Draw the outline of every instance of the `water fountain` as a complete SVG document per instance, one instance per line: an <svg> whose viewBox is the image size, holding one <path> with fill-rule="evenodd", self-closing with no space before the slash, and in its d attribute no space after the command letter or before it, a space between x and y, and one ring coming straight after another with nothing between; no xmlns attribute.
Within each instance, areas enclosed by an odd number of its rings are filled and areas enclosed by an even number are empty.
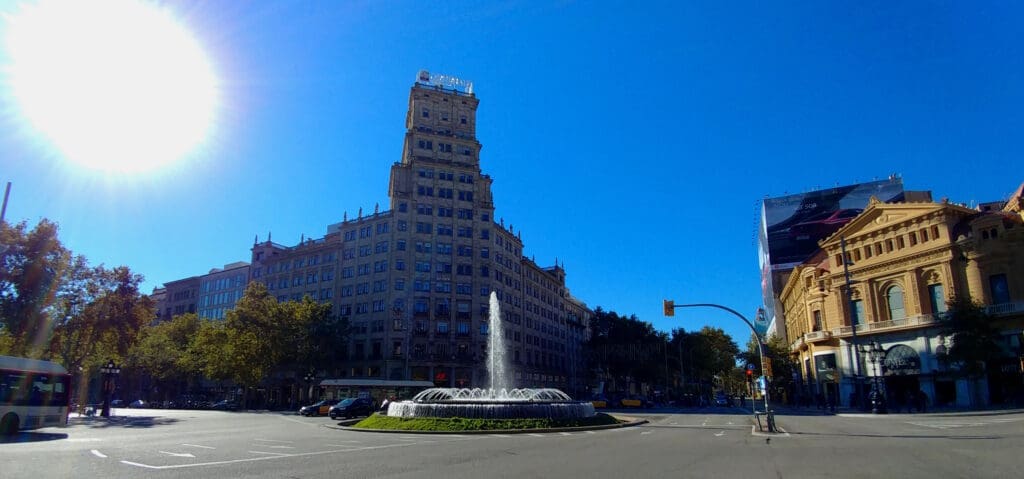
<svg viewBox="0 0 1024 479"><path fill-rule="evenodd" d="M500 305L495 292L491 292L490 300L488 331L489 335L487 364L490 381L490 388L432 388L419 393L411 400L394 402L389 405L387 415L398 417L435 417L448 418L453 417L486 419L541 418L562 419L591 417L596 414L592 403L585 401L576 401L560 390L549 388L512 388L504 342L504 329L501 324Z"/></svg>

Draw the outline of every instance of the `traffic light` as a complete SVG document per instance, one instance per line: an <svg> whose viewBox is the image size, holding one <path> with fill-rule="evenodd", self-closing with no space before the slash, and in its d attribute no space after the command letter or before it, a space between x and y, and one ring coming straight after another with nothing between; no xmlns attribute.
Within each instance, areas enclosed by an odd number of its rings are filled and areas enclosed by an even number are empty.
<svg viewBox="0 0 1024 479"><path fill-rule="evenodd" d="M746 375L749 381L752 378L753 374L753 370L748 368L747 370L746 368Z"/></svg>
<svg viewBox="0 0 1024 479"><path fill-rule="evenodd" d="M665 299L667 300L663 300L664 315L667 317L671 317L674 316L674 300L669 300Z"/></svg>

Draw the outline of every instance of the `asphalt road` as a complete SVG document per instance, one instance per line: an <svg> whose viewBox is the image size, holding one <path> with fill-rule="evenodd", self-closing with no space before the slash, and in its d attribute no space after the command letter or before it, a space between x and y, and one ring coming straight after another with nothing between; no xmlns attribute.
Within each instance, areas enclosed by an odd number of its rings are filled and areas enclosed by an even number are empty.
<svg viewBox="0 0 1024 479"><path fill-rule="evenodd" d="M382 434L339 430L325 426L337 423L327 418L308 418L276 413L236 413L212 411L118 410L115 420L76 420L67 428L27 432L0 443L0 474L3 478L126 477L194 478L198 477L313 478L425 478L559 477L564 478L677 477L882 477L886 478L1019 477L1019 457L1024 448L1024 411L999 414L942 414L871 416L782 415L777 422L787 433L768 437L753 431L750 416L740 409L642 411L631 413L651 420L647 425L611 430L563 433L453 435Z"/></svg>

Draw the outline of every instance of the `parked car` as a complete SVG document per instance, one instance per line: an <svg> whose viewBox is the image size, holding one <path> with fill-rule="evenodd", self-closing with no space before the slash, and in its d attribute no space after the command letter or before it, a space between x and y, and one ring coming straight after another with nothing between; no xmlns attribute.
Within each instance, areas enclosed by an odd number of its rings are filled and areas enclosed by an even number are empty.
<svg viewBox="0 0 1024 479"><path fill-rule="evenodd" d="M131 402L128 406L130 408L144 408L148 407L148 403L143 400L139 399L136 400Z"/></svg>
<svg viewBox="0 0 1024 479"><path fill-rule="evenodd" d="M368 398L347 398L339 402L334 406L329 409L329 415L331 419L344 418L348 418L358 416L369 416L373 410L373 404Z"/></svg>
<svg viewBox="0 0 1024 479"><path fill-rule="evenodd" d="M299 414L305 416L314 416L327 415L332 406L333 406L339 402L335 399L325 399L311 405L300 408Z"/></svg>
<svg viewBox="0 0 1024 479"><path fill-rule="evenodd" d="M110 406L111 407L120 408L125 407L125 401L121 399L115 399L111 401Z"/></svg>

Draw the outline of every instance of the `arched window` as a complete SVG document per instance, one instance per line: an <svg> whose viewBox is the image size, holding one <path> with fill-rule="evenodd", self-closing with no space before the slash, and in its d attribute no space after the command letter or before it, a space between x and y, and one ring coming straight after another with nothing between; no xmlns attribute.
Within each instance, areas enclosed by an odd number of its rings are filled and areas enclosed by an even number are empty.
<svg viewBox="0 0 1024 479"><path fill-rule="evenodd" d="M905 318L904 295L902 288L898 285L894 285L887 290L886 295L889 313L889 319L893 320Z"/></svg>

